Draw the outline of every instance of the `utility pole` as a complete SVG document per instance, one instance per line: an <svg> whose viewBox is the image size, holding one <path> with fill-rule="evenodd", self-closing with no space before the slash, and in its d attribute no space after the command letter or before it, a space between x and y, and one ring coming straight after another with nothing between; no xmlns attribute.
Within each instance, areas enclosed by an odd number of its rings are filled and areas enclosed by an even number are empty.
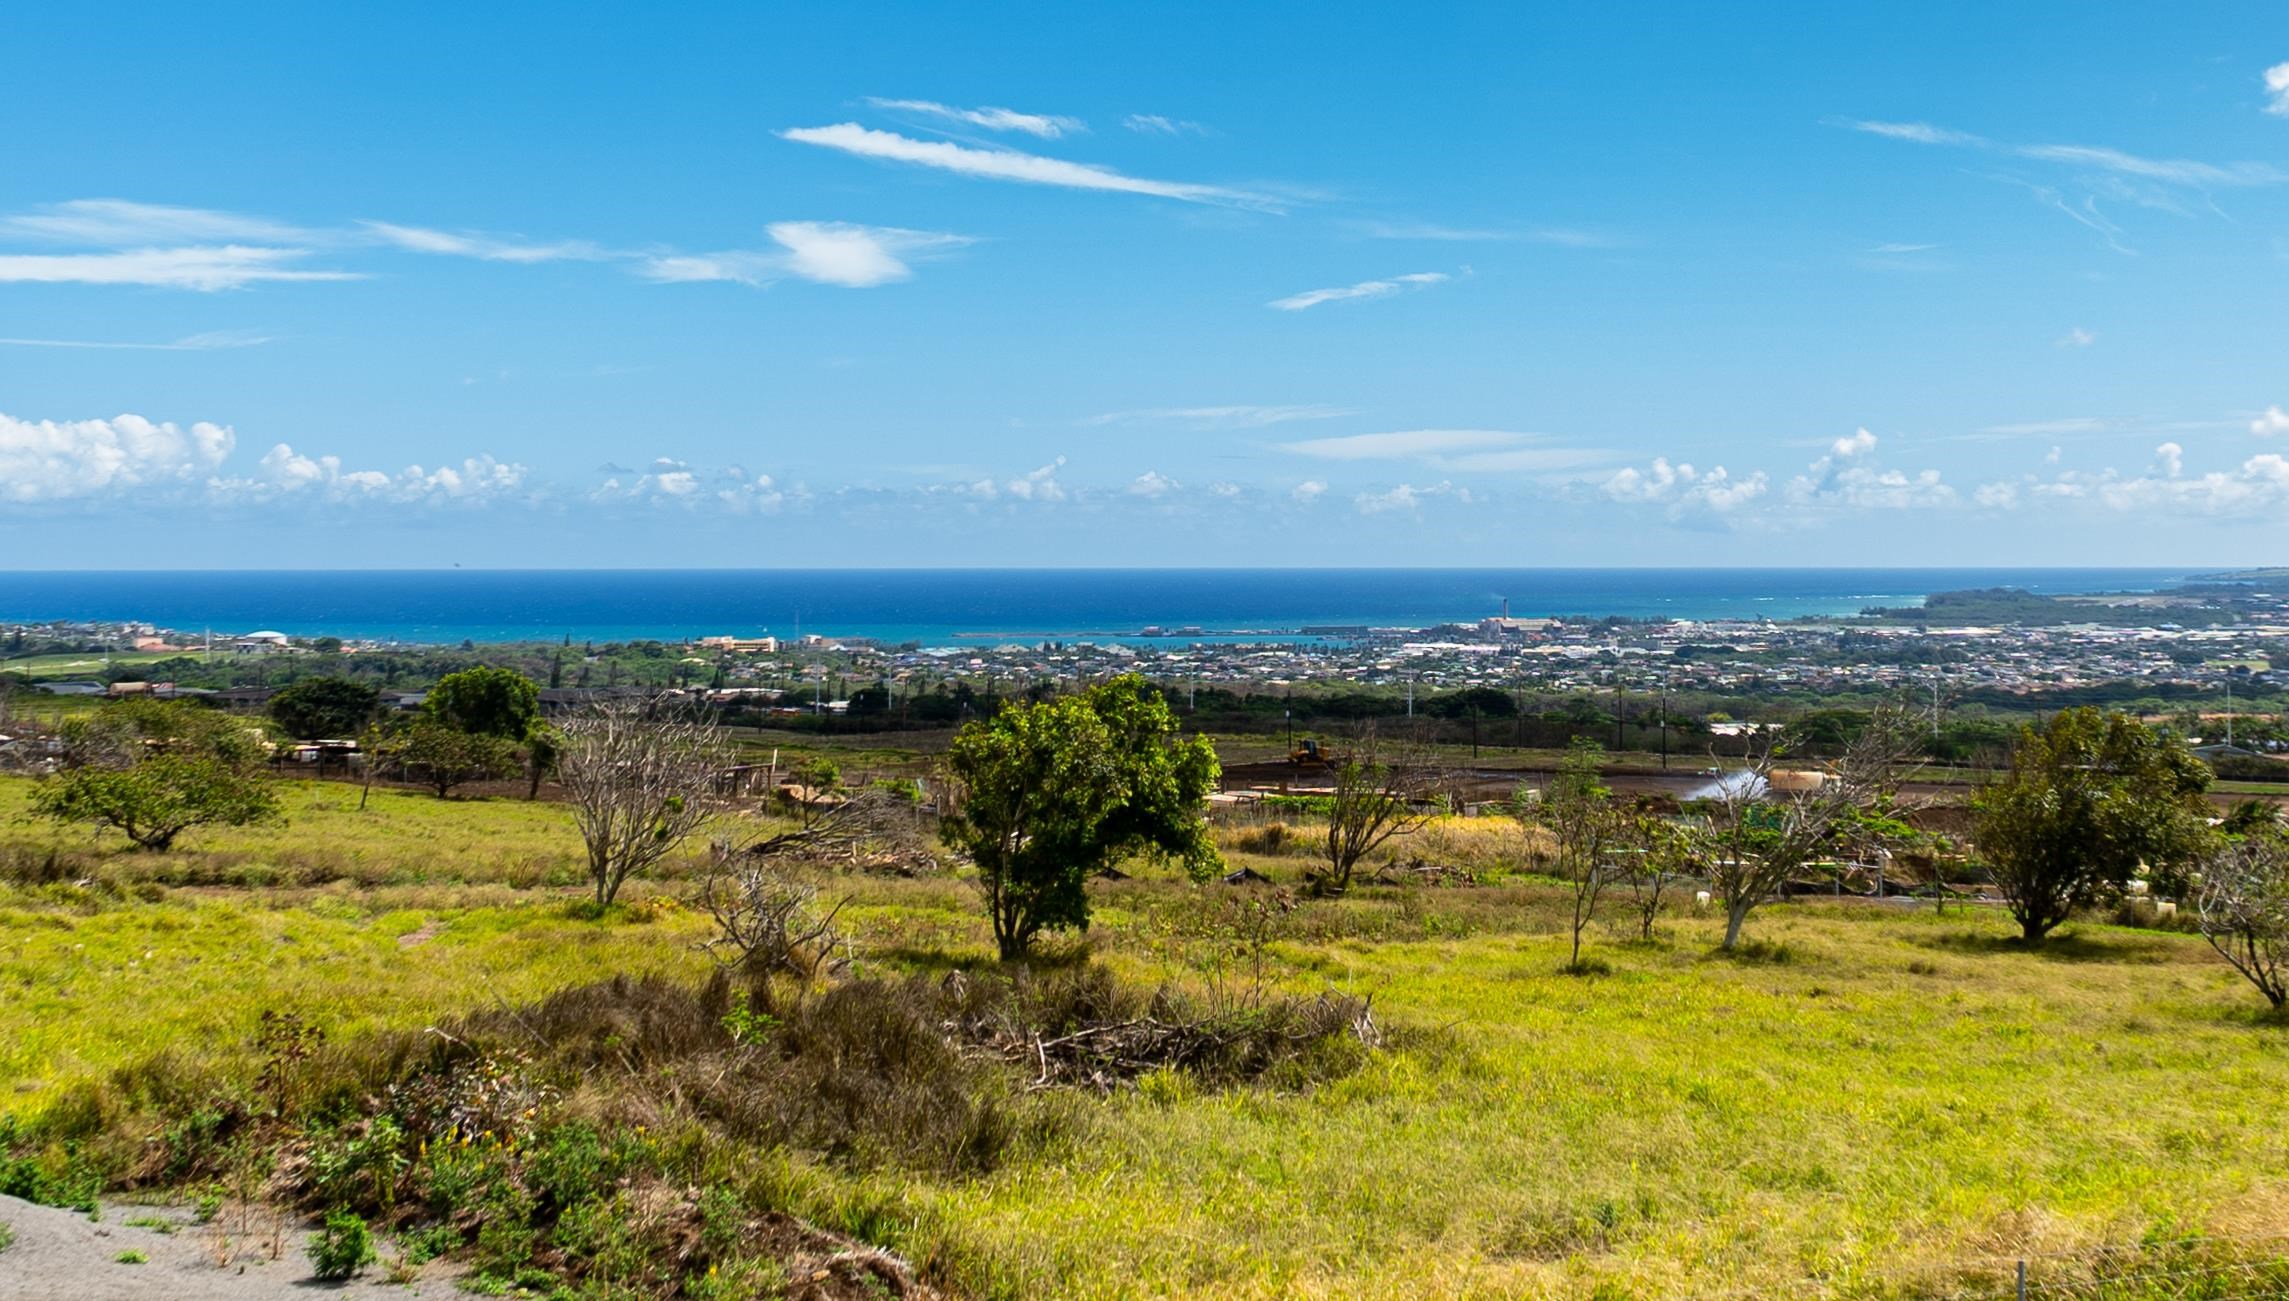
<svg viewBox="0 0 2289 1301"><path fill-rule="evenodd" d="M1624 747L1623 689L1621 675L1617 671L1614 676L1615 718L1616 733L1614 749L1617 755Z"/></svg>
<svg viewBox="0 0 2289 1301"><path fill-rule="evenodd" d="M1666 772L1669 766L1669 733L1666 709L1666 694L1671 681L1665 674L1661 687L1658 706L1661 743L1661 769Z"/></svg>

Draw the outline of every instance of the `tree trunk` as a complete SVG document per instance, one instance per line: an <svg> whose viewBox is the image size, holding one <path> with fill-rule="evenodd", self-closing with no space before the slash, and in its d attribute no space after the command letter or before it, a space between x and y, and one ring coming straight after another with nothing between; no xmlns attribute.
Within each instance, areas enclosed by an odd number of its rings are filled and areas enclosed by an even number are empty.
<svg viewBox="0 0 2289 1301"><path fill-rule="evenodd" d="M1739 936L1749 911L1749 905L1745 903L1736 903L1728 907L1727 927L1721 948L1726 951L1733 951L1737 946Z"/></svg>

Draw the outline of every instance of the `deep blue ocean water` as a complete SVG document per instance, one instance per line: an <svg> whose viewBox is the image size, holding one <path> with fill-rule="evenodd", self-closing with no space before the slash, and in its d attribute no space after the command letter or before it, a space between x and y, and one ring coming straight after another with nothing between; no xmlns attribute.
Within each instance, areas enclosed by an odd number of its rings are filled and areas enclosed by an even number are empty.
<svg viewBox="0 0 2289 1301"><path fill-rule="evenodd" d="M2151 590L2171 584L2192 569L1998 569L880 570L320 571L0 572L0 620L140 621L191 632L241 633L258 629L404 642L620 639L811 633L941 645L1132 633L1146 626L1199 627L1213 640L1279 634L1314 625L1423 625L1497 614L1505 597L1514 616L1622 616L1700 619L1844 614L1872 605L1913 605L1929 592L2009 585L2043 593Z"/></svg>

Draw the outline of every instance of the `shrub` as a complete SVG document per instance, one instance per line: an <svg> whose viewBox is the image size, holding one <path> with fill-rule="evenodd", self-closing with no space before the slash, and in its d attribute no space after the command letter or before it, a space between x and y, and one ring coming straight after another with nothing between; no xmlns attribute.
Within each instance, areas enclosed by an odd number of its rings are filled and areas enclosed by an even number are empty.
<svg viewBox="0 0 2289 1301"><path fill-rule="evenodd" d="M309 1236L308 1251L316 1277L325 1280L343 1280L354 1276L378 1258L371 1232L362 1218L349 1210L337 1210L328 1214L323 1229Z"/></svg>

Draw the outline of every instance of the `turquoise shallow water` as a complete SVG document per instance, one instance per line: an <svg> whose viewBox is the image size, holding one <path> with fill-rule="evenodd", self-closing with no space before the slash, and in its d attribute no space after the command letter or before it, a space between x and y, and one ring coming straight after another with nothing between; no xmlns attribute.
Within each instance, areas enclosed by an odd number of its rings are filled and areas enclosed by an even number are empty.
<svg viewBox="0 0 2289 1301"><path fill-rule="evenodd" d="M721 570L0 572L0 620L136 620L179 629L242 632L256 630L415 642L501 641L569 636L585 640L808 633L949 645L1006 635L1023 638L1134 633L1147 626L1202 629L1205 639L1276 635L1311 626L1419 625L1498 614L1505 597L1513 615L1750 618L1852 613L1870 605L1912 605L1931 592L2003 585L2050 593L2156 589L2194 571L2141 569Z"/></svg>

